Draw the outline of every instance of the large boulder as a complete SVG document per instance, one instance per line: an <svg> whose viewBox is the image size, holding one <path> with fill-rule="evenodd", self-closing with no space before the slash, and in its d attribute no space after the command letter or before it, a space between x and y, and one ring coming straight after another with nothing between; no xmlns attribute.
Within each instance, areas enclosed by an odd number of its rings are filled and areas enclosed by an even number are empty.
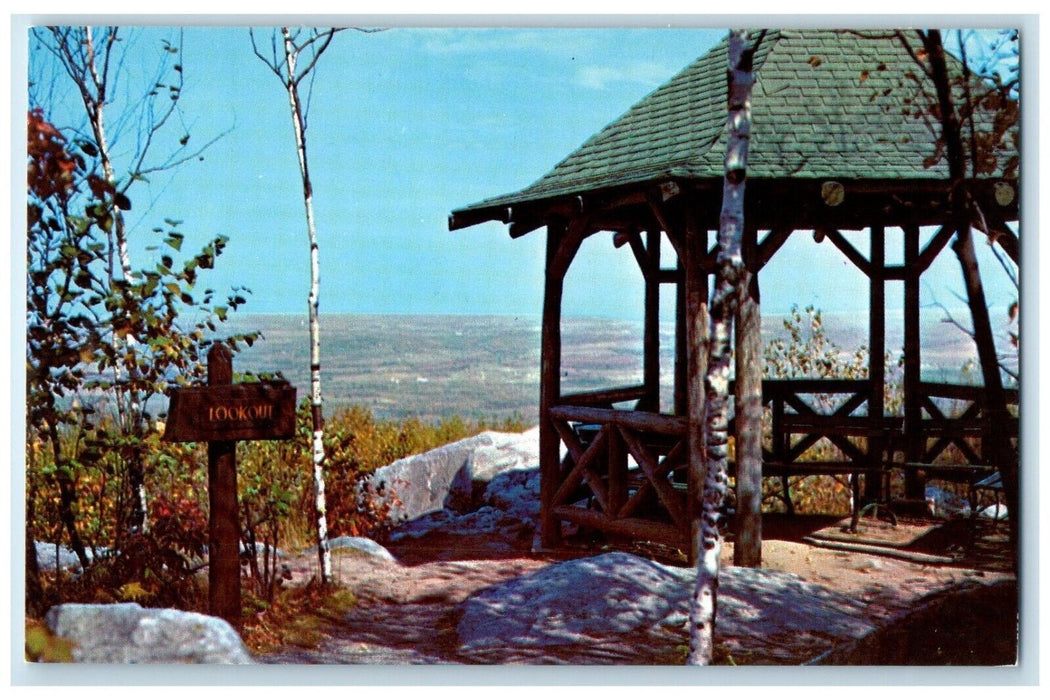
<svg viewBox="0 0 1050 700"><path fill-rule="evenodd" d="M366 481L364 488L387 499L391 491L395 497L389 517L396 522L410 520L447 508L458 513L468 513L483 505L482 498L489 483L497 475L508 470L536 466L538 462L538 434L535 429L522 434L487 432L417 455L404 458L379 469Z"/></svg>
<svg viewBox="0 0 1050 700"><path fill-rule="evenodd" d="M236 631L224 619L171 609L146 609L134 603L109 605L64 604L50 608L44 620L51 632L74 643L73 660L85 663L163 663L252 664L251 656Z"/></svg>
<svg viewBox="0 0 1050 700"><path fill-rule="evenodd" d="M580 663L582 650L590 650L594 661L638 659L640 653L657 663L681 663L673 654L687 643L689 601L695 587L696 569L667 566L630 554L616 552L563 562L481 590L458 606L457 634L462 655L480 662L537 660L548 662ZM803 649L802 658L810 658L839 642L858 637L875 629L863 616L863 604L787 573L727 566L720 575L718 629L727 653L753 659L760 653L775 653L780 642Z"/></svg>
<svg viewBox="0 0 1050 700"><path fill-rule="evenodd" d="M58 544L34 541L36 555L39 568L43 571L66 570L78 570L82 567L79 559L73 550L63 545ZM89 551L89 561L91 556Z"/></svg>
<svg viewBox="0 0 1050 700"><path fill-rule="evenodd" d="M840 646L814 660L813 665L943 666L956 665L981 666L1007 666L1016 664L1018 659L1018 588L1015 579L986 584L972 581L947 591L934 593L917 602L913 609L873 632L855 641Z"/></svg>
<svg viewBox="0 0 1050 700"><path fill-rule="evenodd" d="M506 470L492 478L487 487L482 498L484 504L502 511L508 519L519 522L535 530L539 523L540 497L540 471L538 466L526 468L517 468Z"/></svg>
<svg viewBox="0 0 1050 700"><path fill-rule="evenodd" d="M329 550L333 553L341 552L370 557L389 562L396 562L395 558L387 549L370 538L349 536L339 536L328 541ZM314 546L304 551L303 554L312 554L316 555L318 547Z"/></svg>

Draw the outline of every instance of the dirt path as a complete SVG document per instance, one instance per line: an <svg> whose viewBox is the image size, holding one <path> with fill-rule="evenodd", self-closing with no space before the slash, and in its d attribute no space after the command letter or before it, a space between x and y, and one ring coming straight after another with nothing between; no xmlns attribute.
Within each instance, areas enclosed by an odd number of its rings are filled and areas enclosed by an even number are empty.
<svg viewBox="0 0 1050 700"><path fill-rule="evenodd" d="M506 552L478 539L458 538L417 542L411 547L390 547L400 563L341 553L335 555L333 569L338 580L355 592L360 601L315 649L291 648L259 657L261 663L294 664L427 664L484 663L657 664L674 663L674 640L607 639L583 648L560 650L555 654L510 648L484 658L467 658L457 650L455 606L481 588L535 571L571 554L560 557L535 557L524 551ZM1002 545L1006 535L986 528L956 566L932 565L872 554L831 550L801 542L805 529L796 524L785 527L772 523L763 546L763 568L792 573L861 602L862 617L878 625L905 612L924 596L975 581L987 582L1009 578ZM737 664L800 664L812 659L829 641L795 634L727 640ZM940 555L958 550L957 534L937 532L923 548ZM293 581L312 575L310 558L293 561ZM732 562L732 543L726 543L725 564ZM596 553L579 551L578 557Z"/></svg>

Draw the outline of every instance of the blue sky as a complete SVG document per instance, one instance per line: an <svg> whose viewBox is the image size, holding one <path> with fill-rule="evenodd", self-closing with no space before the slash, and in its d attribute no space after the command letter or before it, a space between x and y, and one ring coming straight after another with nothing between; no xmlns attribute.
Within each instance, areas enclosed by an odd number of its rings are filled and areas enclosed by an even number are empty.
<svg viewBox="0 0 1050 700"><path fill-rule="evenodd" d="M518 27L506 28L395 28L375 34L342 32L317 66L307 135L322 266L321 313L466 313L539 314L542 302L543 232L512 241L503 225L489 224L449 233L446 218L452 209L530 185L590 136L721 40L724 29L557 29ZM158 243L151 230L166 218L181 219L188 252L215 234L227 235L231 241L209 283L219 289L242 284L253 291L245 312L305 313L309 271L303 202L286 95L276 77L253 55L246 28L185 27L182 114L193 144L224 134L198 161L131 191L135 266L151 264L147 246ZM829 312L867 310L866 280L828 243L820 246L798 233L762 275L764 313L785 313L793 303L812 304ZM565 314L632 318L641 312L641 279L628 249L615 250L605 236L587 241L567 280ZM175 39L172 28L141 28L128 33L130 55L124 67L131 83L149 85L162 38ZM923 301L958 306L963 286L950 250L927 275ZM986 255L990 303L1005 308L1015 294ZM57 125L78 117L75 94L59 90L48 111ZM800 286L796 278L800 259L812 270ZM899 285L889 286L890 305L899 309ZM114 145L119 152L131 139L130 129ZM269 41L270 29L255 32L264 45Z"/></svg>

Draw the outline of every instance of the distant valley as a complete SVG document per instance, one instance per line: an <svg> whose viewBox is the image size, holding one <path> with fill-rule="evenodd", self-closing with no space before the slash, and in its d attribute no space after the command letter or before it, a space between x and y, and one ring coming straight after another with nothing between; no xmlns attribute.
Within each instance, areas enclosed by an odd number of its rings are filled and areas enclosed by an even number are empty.
<svg viewBox="0 0 1050 700"><path fill-rule="evenodd" d="M326 411L360 403L382 418L416 417L430 421L454 415L467 419L491 419L517 416L532 424L537 416L540 358L540 323L538 317L455 315L334 315L322 316L322 378ZM640 383L642 363L642 328L639 322L591 318L566 318L563 322L563 391L567 392ZM309 346L306 315L242 314L230 322L233 330L260 330L265 337L235 358L236 372L279 372L297 387L301 398L309 395ZM962 364L974 354L968 337L952 325L941 321L942 312L923 312L924 379L934 381L959 380ZM866 341L867 314L823 314L827 336L842 349L851 352ZM661 363L664 407L671 406L674 328L669 322L661 325ZM887 349L893 358L900 354L903 343L899 320L887 318ZM768 316L762 320L765 342L784 333L781 317Z"/></svg>

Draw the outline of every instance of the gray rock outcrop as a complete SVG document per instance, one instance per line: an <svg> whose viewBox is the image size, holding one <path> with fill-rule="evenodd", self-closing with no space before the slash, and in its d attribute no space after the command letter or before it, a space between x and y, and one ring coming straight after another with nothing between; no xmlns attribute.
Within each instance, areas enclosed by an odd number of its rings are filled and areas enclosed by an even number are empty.
<svg viewBox="0 0 1050 700"><path fill-rule="evenodd" d="M492 432L485 432L473 437L458 441L423 454L403 458L377 470L366 482L366 488L380 494L392 491L399 502L391 509L391 518L395 520L412 520L424 515L447 508L457 512L468 512L475 509L489 482L495 475L505 470L538 464L536 440L527 433L523 435Z"/></svg>
<svg viewBox="0 0 1050 700"><path fill-rule="evenodd" d="M132 663L165 664L175 663L248 664L252 662L249 652L235 630L225 620L200 614L168 609L146 609L134 603L108 605L65 604L50 608L44 620L53 633L71 641L75 645L73 656L75 661L85 663Z"/></svg>
<svg viewBox="0 0 1050 700"><path fill-rule="evenodd" d="M539 511L538 428L520 434L488 432L415 456L402 459L376 471L366 486L375 494L390 489L400 504L392 508L392 520L397 524L390 535L391 543L438 533L445 535L490 535L494 540L506 542L529 539L537 524Z"/></svg>
<svg viewBox="0 0 1050 700"><path fill-rule="evenodd" d="M396 561L395 557L384 547L371 539L362 537L342 536L329 540L328 544L331 552L349 551L391 562ZM307 551L315 554L318 548L314 547Z"/></svg>
<svg viewBox="0 0 1050 700"><path fill-rule="evenodd" d="M506 658L507 649L518 650L519 658L558 662L560 653L587 647L612 655L619 646L626 657L637 656L639 649L648 649L651 658L658 658L685 643L690 599L695 583L696 569L667 566L633 555L615 552L583 559L562 562L480 591L459 605L457 631L460 653L481 663L492 657ZM720 577L718 623L720 636L738 639L728 653L743 653L751 639L758 648L772 638L788 636L796 644L811 640L815 654L827 649L834 640L854 639L875 629L863 616L863 604L790 574L758 569L726 567Z"/></svg>
<svg viewBox="0 0 1050 700"><path fill-rule="evenodd" d="M73 550L63 545L57 545L53 543L38 542L34 542L38 566L43 571L66 570L79 570L81 566L79 559Z"/></svg>

